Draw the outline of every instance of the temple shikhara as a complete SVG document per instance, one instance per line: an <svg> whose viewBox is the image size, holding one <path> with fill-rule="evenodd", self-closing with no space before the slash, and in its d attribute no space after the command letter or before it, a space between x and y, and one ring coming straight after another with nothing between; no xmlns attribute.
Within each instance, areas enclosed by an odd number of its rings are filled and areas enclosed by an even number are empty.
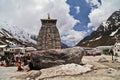
<svg viewBox="0 0 120 80"><path fill-rule="evenodd" d="M42 24L41 28L39 32L37 44L37 49L39 50L54 49L60 49L61 47L61 42L59 32L56 26L57 19L51 19L48 13L48 19L41 19Z"/></svg>

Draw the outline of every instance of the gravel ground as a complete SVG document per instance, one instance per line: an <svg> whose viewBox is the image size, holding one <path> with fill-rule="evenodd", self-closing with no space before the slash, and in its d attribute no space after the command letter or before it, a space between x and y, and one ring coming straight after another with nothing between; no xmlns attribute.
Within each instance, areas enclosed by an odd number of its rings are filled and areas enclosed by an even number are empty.
<svg viewBox="0 0 120 80"><path fill-rule="evenodd" d="M80 75L65 76L59 76L50 78L42 79L45 80L120 80L120 63L111 61L111 56L102 55L100 56L94 56L96 57L90 56L84 56L83 61L83 63L87 63L93 65L94 65L94 67L93 71ZM101 58L104 57L109 61L107 62L98 62L100 58Z"/></svg>
<svg viewBox="0 0 120 80"><path fill-rule="evenodd" d="M27 73L25 72L19 72L17 71L17 67L1 67L0 65L0 80L11 80L11 77L15 75L19 75ZM14 78L14 80L15 80L15 79ZM18 80L18 79L17 78L17 80Z"/></svg>
<svg viewBox="0 0 120 80"><path fill-rule="evenodd" d="M111 60L111 56L102 55L100 56L84 56L83 59L83 63L88 64L90 64L94 66L92 71L85 73L81 74L65 75L49 76L50 77L39 79L42 80L120 80L120 63L116 62L115 60L114 64ZM40 73L42 72L38 70L38 71L22 72L17 72L17 67L0 67L0 80L32 80L26 77L32 77L35 79L33 80L37 80L37 78L38 78L43 74L45 73L44 70L47 71L47 69L41 70L44 72ZM105 58L109 61L107 62L98 62L100 58L102 58L103 57ZM53 74L51 73L50 73L51 75Z"/></svg>

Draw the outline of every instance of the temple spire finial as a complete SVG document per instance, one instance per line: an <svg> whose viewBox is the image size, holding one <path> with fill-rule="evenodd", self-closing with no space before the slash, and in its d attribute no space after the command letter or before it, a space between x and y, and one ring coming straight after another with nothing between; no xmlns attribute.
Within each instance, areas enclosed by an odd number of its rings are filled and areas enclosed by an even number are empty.
<svg viewBox="0 0 120 80"><path fill-rule="evenodd" d="M48 12L48 19L50 19L50 16Z"/></svg>

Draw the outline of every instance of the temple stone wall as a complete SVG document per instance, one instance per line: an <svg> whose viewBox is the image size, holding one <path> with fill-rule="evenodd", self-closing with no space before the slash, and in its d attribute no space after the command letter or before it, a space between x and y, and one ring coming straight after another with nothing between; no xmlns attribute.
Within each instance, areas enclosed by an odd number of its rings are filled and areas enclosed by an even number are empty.
<svg viewBox="0 0 120 80"><path fill-rule="evenodd" d="M57 19L56 21L56 19L52 19L48 18L49 19L41 19L42 25L38 36L37 47L38 50L55 49L60 49L61 47L61 42L59 32L56 26Z"/></svg>

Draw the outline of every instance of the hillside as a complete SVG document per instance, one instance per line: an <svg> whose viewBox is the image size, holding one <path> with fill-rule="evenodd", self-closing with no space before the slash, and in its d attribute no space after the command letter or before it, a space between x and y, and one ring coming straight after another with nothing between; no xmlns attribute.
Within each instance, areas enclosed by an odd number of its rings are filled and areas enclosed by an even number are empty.
<svg viewBox="0 0 120 80"><path fill-rule="evenodd" d="M34 44L33 43L24 41L13 37L13 35L6 30L2 28L0 28L0 45L8 45L12 47L17 46L34 46Z"/></svg>
<svg viewBox="0 0 120 80"><path fill-rule="evenodd" d="M102 23L97 29L97 30L92 32L91 34L87 36L76 45L79 46L90 47L103 46L107 46L114 45L115 42L119 40L120 40L120 9L119 11L115 11L107 20L107 21Z"/></svg>
<svg viewBox="0 0 120 80"><path fill-rule="evenodd" d="M15 39L21 40L26 42L30 42L36 44L36 41L34 40L36 36L36 35L28 33L29 32L26 32L22 29L14 25L8 23L8 22L0 20L0 28L1 28L5 30L13 36L11 37L17 38Z"/></svg>

